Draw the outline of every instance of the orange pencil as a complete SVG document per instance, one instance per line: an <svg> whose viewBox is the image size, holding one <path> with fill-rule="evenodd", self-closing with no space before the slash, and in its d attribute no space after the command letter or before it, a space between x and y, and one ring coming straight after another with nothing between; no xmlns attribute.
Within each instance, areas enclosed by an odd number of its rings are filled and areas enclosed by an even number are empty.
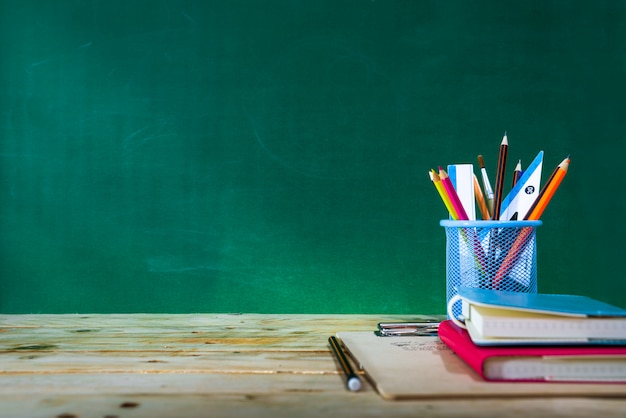
<svg viewBox="0 0 626 418"><path fill-rule="evenodd" d="M458 220L469 220L466 211L465 211L456 191L453 186L446 171L439 167L439 176L444 186L444 188L451 201L454 208L458 216Z"/></svg>
<svg viewBox="0 0 626 418"><path fill-rule="evenodd" d="M530 220L538 220L547 206L568 171L570 160L569 155L558 165L540 192L537 198L529 210L525 219Z"/></svg>
<svg viewBox="0 0 626 418"><path fill-rule="evenodd" d="M433 168L429 173L430 178L437 190L447 209L451 216L454 220L458 220L458 215L455 210L450 199L445 190L440 178Z"/></svg>
<svg viewBox="0 0 626 418"><path fill-rule="evenodd" d="M501 206L504 189L504 181L506 164L508 149L508 139L506 131L505 133L500 146L496 176L494 199L494 209L492 215L492 220L499 220Z"/></svg>
<svg viewBox="0 0 626 418"><path fill-rule="evenodd" d="M500 284L505 277L515 265L518 261L526 246L530 239L533 229L529 227L526 227L521 229L519 234L513 243L497 271L493 279L492 288L496 290L500 290L499 288Z"/></svg>
<svg viewBox="0 0 626 418"><path fill-rule="evenodd" d="M490 218L489 212L486 203L476 175L473 176L474 184L475 198L482 216L482 220L489 220Z"/></svg>
<svg viewBox="0 0 626 418"><path fill-rule="evenodd" d="M525 220L539 220L542 214L567 172L570 161L569 155L555 169L545 184L535 202L529 211L529 215L525 216ZM493 288L498 289L500 284L504 278L517 262L523 251L527 243L532 230L531 228L524 228L518 236L502 262L493 280Z"/></svg>

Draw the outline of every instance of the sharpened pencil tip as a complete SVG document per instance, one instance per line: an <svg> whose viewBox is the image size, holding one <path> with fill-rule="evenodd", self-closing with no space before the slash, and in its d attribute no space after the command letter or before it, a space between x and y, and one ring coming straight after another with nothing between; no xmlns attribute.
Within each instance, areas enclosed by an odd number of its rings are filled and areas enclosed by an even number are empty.
<svg viewBox="0 0 626 418"><path fill-rule="evenodd" d="M561 166L569 165L571 161L570 162L570 157L569 155L558 165Z"/></svg>

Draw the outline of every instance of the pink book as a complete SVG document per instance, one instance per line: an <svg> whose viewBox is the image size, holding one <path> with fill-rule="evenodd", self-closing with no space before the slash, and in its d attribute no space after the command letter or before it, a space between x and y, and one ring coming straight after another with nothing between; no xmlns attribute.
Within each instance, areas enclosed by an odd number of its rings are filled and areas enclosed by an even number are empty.
<svg viewBox="0 0 626 418"><path fill-rule="evenodd" d="M626 345L580 345L504 346L478 346L473 343L467 331L457 326L450 319L440 323L438 330L439 338L470 367L486 380L497 381L591 382L614 383L626 383Z"/></svg>

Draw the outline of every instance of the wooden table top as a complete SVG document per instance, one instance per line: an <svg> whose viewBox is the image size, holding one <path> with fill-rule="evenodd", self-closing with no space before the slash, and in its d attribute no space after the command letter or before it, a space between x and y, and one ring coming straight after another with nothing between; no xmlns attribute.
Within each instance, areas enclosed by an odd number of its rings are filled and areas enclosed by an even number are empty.
<svg viewBox="0 0 626 418"><path fill-rule="evenodd" d="M82 315L0 315L0 417L106 418L139 417L319 417L324 415L358 417L526 417L626 417L626 398L595 398L437 399L390 401L382 399L364 378L363 390L356 392L348 391L328 344L328 337L339 331L373 331L380 321L408 321L435 317L367 315L149 314Z"/></svg>

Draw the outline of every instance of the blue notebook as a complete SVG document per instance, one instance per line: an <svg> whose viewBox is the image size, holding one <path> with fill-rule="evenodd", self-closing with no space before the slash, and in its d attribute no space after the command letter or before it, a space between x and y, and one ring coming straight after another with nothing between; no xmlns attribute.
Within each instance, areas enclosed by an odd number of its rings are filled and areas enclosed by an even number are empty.
<svg viewBox="0 0 626 418"><path fill-rule="evenodd" d="M595 317L607 316L626 317L626 310L589 297L576 295L529 293L499 291L475 288L459 287L458 292L462 299L472 303L495 307L515 309L572 316Z"/></svg>
<svg viewBox="0 0 626 418"><path fill-rule="evenodd" d="M467 329L474 343L480 345L543 344L626 344L626 310L586 296L555 294L537 294L501 291L462 287L458 289L458 296L462 301L463 326ZM453 318L458 323L460 318Z"/></svg>

